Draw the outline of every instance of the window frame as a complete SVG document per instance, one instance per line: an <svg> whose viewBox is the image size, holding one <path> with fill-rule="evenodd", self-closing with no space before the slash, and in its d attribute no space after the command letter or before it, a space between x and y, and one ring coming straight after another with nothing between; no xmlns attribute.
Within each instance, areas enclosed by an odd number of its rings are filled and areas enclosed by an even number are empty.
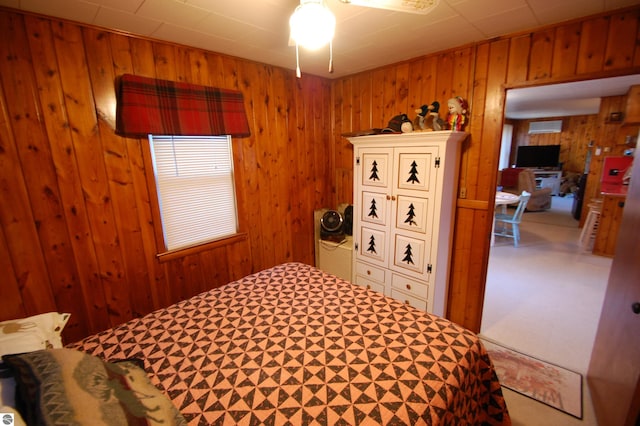
<svg viewBox="0 0 640 426"><path fill-rule="evenodd" d="M236 164L233 146L233 137L226 135L220 136L228 136L230 140L233 168L232 174L235 196L235 202L237 226L236 233L187 246L168 250L164 235L160 202L154 167L154 160L151 147L151 141L148 137L153 135L148 135L147 139L139 139L141 144L148 195L151 212L151 220L155 239L156 249L156 257L161 263L171 260L181 258L198 253L211 250L244 241L248 239L248 234L242 230L242 226L238 189L238 176L235 172ZM154 135L156 136L164 136L166 135Z"/></svg>

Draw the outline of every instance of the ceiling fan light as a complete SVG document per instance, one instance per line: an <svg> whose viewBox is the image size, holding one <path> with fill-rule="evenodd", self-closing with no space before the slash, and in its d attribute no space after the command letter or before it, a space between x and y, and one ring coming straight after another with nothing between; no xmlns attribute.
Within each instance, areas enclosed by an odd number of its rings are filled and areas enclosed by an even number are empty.
<svg viewBox="0 0 640 426"><path fill-rule="evenodd" d="M333 38L335 31L336 21L334 16L330 10L322 5L321 1L316 2L304 2L298 6L290 18L290 22L291 37L298 45L310 50L316 50L328 44Z"/></svg>

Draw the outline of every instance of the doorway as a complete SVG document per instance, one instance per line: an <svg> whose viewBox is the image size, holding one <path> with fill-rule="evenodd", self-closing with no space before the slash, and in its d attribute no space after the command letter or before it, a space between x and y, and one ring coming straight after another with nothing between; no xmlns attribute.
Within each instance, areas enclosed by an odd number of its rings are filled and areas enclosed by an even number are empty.
<svg viewBox="0 0 640 426"><path fill-rule="evenodd" d="M521 227L522 237L519 248L515 248L509 240L497 239L489 254L484 306L480 332L488 337L547 361L586 373L595 335L611 265L611 259L593 255L582 250L578 243L581 230L572 215L573 201L572 193L563 197L553 196L551 210L525 213ZM505 106L505 125L514 120L547 119L600 113L600 97L625 95L631 85L640 84L640 75L608 79L507 90ZM501 168L510 167L511 129L507 128L503 132L503 141L499 162ZM575 93L580 93L583 98L575 99ZM552 99L555 93L560 100Z"/></svg>
<svg viewBox="0 0 640 426"><path fill-rule="evenodd" d="M567 197L553 197L552 208L541 212L525 212L521 226L521 243L515 248L511 240L498 237L490 253L480 334L521 352L584 374L587 370L611 267L612 259L595 255L580 249L578 242L581 230L571 215L572 198Z"/></svg>

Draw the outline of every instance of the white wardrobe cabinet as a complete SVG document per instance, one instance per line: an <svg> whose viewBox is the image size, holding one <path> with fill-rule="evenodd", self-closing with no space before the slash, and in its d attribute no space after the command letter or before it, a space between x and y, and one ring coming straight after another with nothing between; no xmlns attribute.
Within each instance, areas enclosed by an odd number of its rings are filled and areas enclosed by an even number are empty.
<svg viewBox="0 0 640 426"><path fill-rule="evenodd" d="M463 132L439 131L363 136L348 138L354 146L354 235L352 281L403 301L423 310L443 316L445 312L449 264L461 144L468 134Z"/></svg>

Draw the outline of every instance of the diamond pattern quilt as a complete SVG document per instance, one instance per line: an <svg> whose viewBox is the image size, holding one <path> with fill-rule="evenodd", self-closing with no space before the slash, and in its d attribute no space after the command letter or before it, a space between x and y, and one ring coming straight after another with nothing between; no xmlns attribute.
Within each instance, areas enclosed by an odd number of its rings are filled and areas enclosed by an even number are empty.
<svg viewBox="0 0 640 426"><path fill-rule="evenodd" d="M167 394L191 425L474 425L511 424L496 373L483 345L475 334L445 319L429 314L306 265L298 263L287 263L254 274L85 339L69 346L108 359L142 358L151 381Z"/></svg>

